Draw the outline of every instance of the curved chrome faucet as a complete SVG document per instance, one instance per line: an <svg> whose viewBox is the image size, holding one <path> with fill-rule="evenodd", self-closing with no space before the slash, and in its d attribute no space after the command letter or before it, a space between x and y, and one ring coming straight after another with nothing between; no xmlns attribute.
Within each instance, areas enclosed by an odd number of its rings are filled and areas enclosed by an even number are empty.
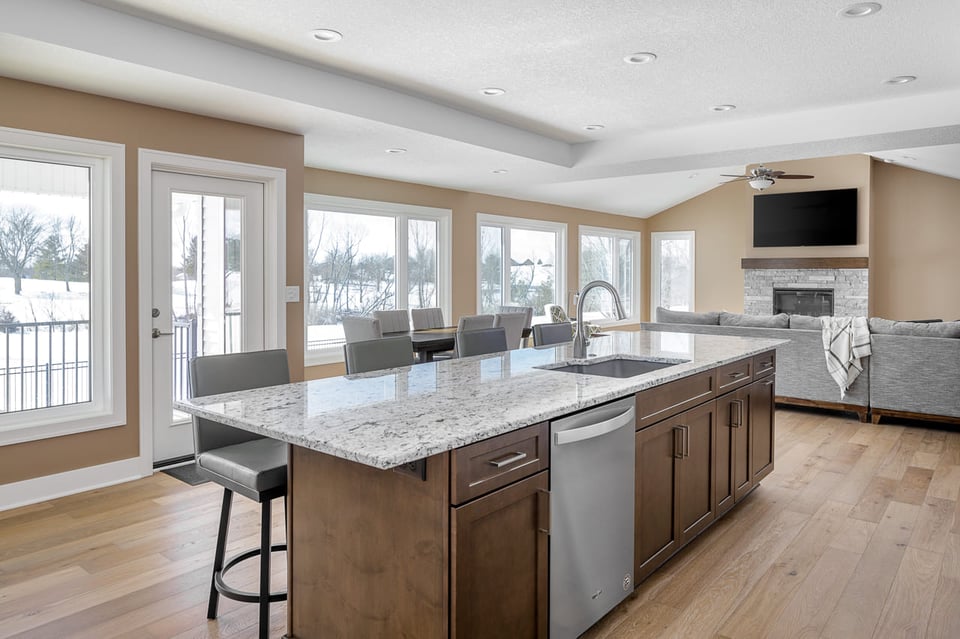
<svg viewBox="0 0 960 639"><path fill-rule="evenodd" d="M576 336L574 340L574 357L578 359L586 358L586 351L589 340L586 335L586 330L584 326L583 311L584 300L588 292L595 288L603 288L609 291L614 300L617 319L625 319L626 315L624 311L620 297L615 287L603 280L594 280L585 285L580 291L576 311Z"/></svg>

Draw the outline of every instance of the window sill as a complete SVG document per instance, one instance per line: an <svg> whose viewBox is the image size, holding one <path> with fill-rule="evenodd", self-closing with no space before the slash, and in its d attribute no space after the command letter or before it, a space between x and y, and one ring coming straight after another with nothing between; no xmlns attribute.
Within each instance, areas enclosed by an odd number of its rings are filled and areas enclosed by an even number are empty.
<svg viewBox="0 0 960 639"><path fill-rule="evenodd" d="M126 423L124 415L102 410L91 409L83 410L73 405L33 411L26 411L12 415L7 415L0 419L0 446L16 444L122 426ZM35 415L28 418L23 417L27 412Z"/></svg>
<svg viewBox="0 0 960 639"><path fill-rule="evenodd" d="M304 359L304 367L324 365L344 362L343 351L342 345L334 347L315 350L305 352Z"/></svg>

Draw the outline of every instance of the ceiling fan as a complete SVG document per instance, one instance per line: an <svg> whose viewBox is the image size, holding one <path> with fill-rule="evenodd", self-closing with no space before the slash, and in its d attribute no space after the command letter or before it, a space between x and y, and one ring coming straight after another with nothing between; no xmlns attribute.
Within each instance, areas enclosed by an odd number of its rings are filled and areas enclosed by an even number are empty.
<svg viewBox="0 0 960 639"><path fill-rule="evenodd" d="M722 177L726 177L735 178L728 182L743 180L747 180L749 185L756 190L762 191L774 184L776 180L783 179L813 179L813 175L787 174L785 171L770 169L762 165L753 169L746 175L729 175L723 174Z"/></svg>

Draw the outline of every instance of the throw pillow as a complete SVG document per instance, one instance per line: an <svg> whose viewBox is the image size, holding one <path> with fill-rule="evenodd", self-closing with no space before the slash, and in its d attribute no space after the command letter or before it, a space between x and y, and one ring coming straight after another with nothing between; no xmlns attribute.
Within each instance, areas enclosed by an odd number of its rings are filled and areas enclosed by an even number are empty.
<svg viewBox="0 0 960 639"><path fill-rule="evenodd" d="M719 325L761 328L789 328L789 316L784 313L767 316L756 316L721 312L719 318Z"/></svg>
<svg viewBox="0 0 960 639"><path fill-rule="evenodd" d="M715 325L719 323L720 312L705 312L699 313L695 312L677 311L669 310L662 307L657 307L656 312L656 321L661 323L682 324L692 324Z"/></svg>
<svg viewBox="0 0 960 639"><path fill-rule="evenodd" d="M821 322L819 317L815 317L800 315L790 315L789 326L791 329L812 330L820 331L822 328Z"/></svg>
<svg viewBox="0 0 960 639"><path fill-rule="evenodd" d="M570 321L568 316L565 311L561 306L557 305L550 305L549 311L552 323L565 323Z"/></svg>

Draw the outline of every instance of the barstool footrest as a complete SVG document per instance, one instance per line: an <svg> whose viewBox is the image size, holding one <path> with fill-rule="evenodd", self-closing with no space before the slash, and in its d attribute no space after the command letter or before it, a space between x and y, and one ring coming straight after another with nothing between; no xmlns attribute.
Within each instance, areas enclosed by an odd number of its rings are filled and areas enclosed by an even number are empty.
<svg viewBox="0 0 960 639"><path fill-rule="evenodd" d="M215 587L218 592L225 597L242 602L253 603L260 602L261 598L259 592L242 591L227 585L224 581L224 577L229 570L240 563L250 558L257 557L262 553L259 547L243 552L226 561L222 569L214 574ZM268 599L271 603L287 600L287 591L270 592ZM284 551L288 548L286 543L271 545L270 551L274 552Z"/></svg>

